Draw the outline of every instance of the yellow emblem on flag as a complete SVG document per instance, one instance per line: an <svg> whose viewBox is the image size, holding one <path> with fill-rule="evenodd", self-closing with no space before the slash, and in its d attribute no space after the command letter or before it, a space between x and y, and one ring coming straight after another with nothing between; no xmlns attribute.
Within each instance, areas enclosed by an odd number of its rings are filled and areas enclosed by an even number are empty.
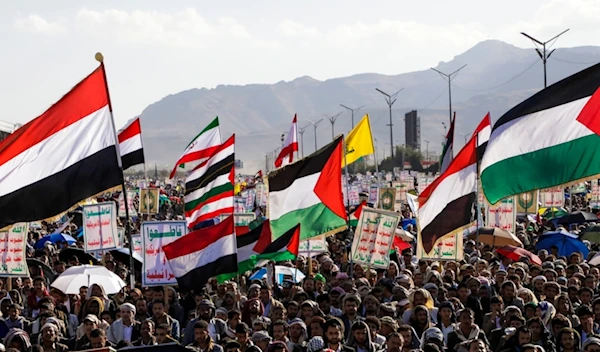
<svg viewBox="0 0 600 352"><path fill-rule="evenodd" d="M347 136L345 140L345 148L346 152L345 159L342 159L342 167L346 164L350 164L363 157L374 153L374 147L369 118L368 114L366 114Z"/></svg>

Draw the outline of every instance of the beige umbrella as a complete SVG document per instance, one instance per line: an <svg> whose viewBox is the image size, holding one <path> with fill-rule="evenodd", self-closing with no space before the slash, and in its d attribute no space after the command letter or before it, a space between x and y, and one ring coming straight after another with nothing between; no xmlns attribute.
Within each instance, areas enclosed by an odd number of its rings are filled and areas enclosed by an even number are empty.
<svg viewBox="0 0 600 352"><path fill-rule="evenodd" d="M410 232L404 231L404 230L400 228L396 228L395 233L398 237L400 237L403 241L408 242L410 243L414 241L414 237Z"/></svg>
<svg viewBox="0 0 600 352"><path fill-rule="evenodd" d="M478 239L476 231L468 235L468 239L475 240L480 242L484 244L490 245L496 248L503 247L507 245L510 245L518 247L523 247L522 243L515 235L508 231L503 229L492 227L483 227L479 229L479 237Z"/></svg>

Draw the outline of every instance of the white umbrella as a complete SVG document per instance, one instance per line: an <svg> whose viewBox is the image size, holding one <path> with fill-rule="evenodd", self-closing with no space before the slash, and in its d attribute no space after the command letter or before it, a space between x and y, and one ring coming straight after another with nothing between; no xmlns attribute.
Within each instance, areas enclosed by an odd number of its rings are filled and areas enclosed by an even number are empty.
<svg viewBox="0 0 600 352"><path fill-rule="evenodd" d="M106 294L114 294L119 292L126 284L122 279L112 272L102 266L86 265L81 265L68 268L59 276L55 279L51 286L61 291L66 294L79 294L79 290L82 286L91 287L91 285L96 284L101 285Z"/></svg>

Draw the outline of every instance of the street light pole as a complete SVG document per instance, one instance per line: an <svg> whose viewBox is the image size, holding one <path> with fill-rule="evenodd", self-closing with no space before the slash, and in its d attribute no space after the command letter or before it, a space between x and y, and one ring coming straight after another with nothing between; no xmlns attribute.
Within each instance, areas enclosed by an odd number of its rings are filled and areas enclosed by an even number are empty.
<svg viewBox="0 0 600 352"><path fill-rule="evenodd" d="M350 111L351 112L352 124L352 128L354 128L354 112L359 110L365 106L365 105L353 109L349 107L342 104L340 104L340 106Z"/></svg>
<svg viewBox="0 0 600 352"><path fill-rule="evenodd" d="M430 141L426 140L423 141L426 143L426 159L429 163L429 154L428 149Z"/></svg>
<svg viewBox="0 0 600 352"><path fill-rule="evenodd" d="M568 29L564 30L564 31L550 39L548 41L542 42L531 36L523 32L521 32L522 35L528 38L534 42L534 44L538 44L542 46L542 50L536 47L536 51L543 63L544 77L544 88L548 87L547 86L547 60L550 56L555 50L554 48L548 53L546 45L551 42L557 39L562 35L570 30Z"/></svg>
<svg viewBox="0 0 600 352"><path fill-rule="evenodd" d="M452 107L451 86L451 82L454 77L452 76L456 76L460 70L461 70L468 65L466 64L461 67L455 71L449 74L446 74L434 68L430 68L439 74L443 78L448 81L449 101L449 120L451 124L452 118Z"/></svg>
<svg viewBox="0 0 600 352"><path fill-rule="evenodd" d="M315 122L312 121L307 119L313 125L314 129L314 137L315 149L315 153L318 149L317 148L317 127L319 124L319 123L323 121L323 118L321 118L321 119Z"/></svg>
<svg viewBox="0 0 600 352"><path fill-rule="evenodd" d="M342 112L339 113L335 115L331 116L324 114L323 115L328 118L331 124L332 128L331 132L332 134L332 141L335 139L334 126L336 120L338 116L342 114Z"/></svg>
<svg viewBox="0 0 600 352"><path fill-rule="evenodd" d="M461 132L458 133L464 136L465 146L467 142L467 140L468 134L465 134Z"/></svg>
<svg viewBox="0 0 600 352"><path fill-rule="evenodd" d="M302 128L299 128L298 133L300 134L301 150L301 158L305 157L304 156L303 151L303 135L306 130L310 125L308 125Z"/></svg>
<svg viewBox="0 0 600 352"><path fill-rule="evenodd" d="M394 103L395 103L397 99L396 98L397 94L405 88L402 88L391 95L388 94L378 88L375 88L378 92L384 95L387 104L389 108L389 118L390 136L391 154L392 163L393 165L394 153L393 133L392 112L392 107Z"/></svg>

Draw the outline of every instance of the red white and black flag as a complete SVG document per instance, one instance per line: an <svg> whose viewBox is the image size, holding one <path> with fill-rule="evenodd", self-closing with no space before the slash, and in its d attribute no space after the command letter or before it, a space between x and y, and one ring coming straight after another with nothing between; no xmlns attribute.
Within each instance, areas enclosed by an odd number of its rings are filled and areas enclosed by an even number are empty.
<svg viewBox="0 0 600 352"><path fill-rule="evenodd" d="M121 130L118 135L120 155L121 155L123 170L125 170L132 166L145 163L140 122L140 118L137 117L128 125Z"/></svg>
<svg viewBox="0 0 600 352"><path fill-rule="evenodd" d="M16 223L47 219L66 211L81 201L122 184L122 173L120 157L117 151L117 139L113 123L104 68L102 64L56 103L40 116L21 127L0 143L0 228Z"/></svg>
<svg viewBox="0 0 600 352"><path fill-rule="evenodd" d="M285 139L283 147L281 151L277 157L274 164L278 168L284 166L293 162L294 152L298 151L297 126L297 117L295 114L292 125Z"/></svg>
<svg viewBox="0 0 600 352"><path fill-rule="evenodd" d="M491 132L491 119L489 111L480 123L475 130L472 138L476 138L477 146L477 159L479 163L482 158L490 138Z"/></svg>

